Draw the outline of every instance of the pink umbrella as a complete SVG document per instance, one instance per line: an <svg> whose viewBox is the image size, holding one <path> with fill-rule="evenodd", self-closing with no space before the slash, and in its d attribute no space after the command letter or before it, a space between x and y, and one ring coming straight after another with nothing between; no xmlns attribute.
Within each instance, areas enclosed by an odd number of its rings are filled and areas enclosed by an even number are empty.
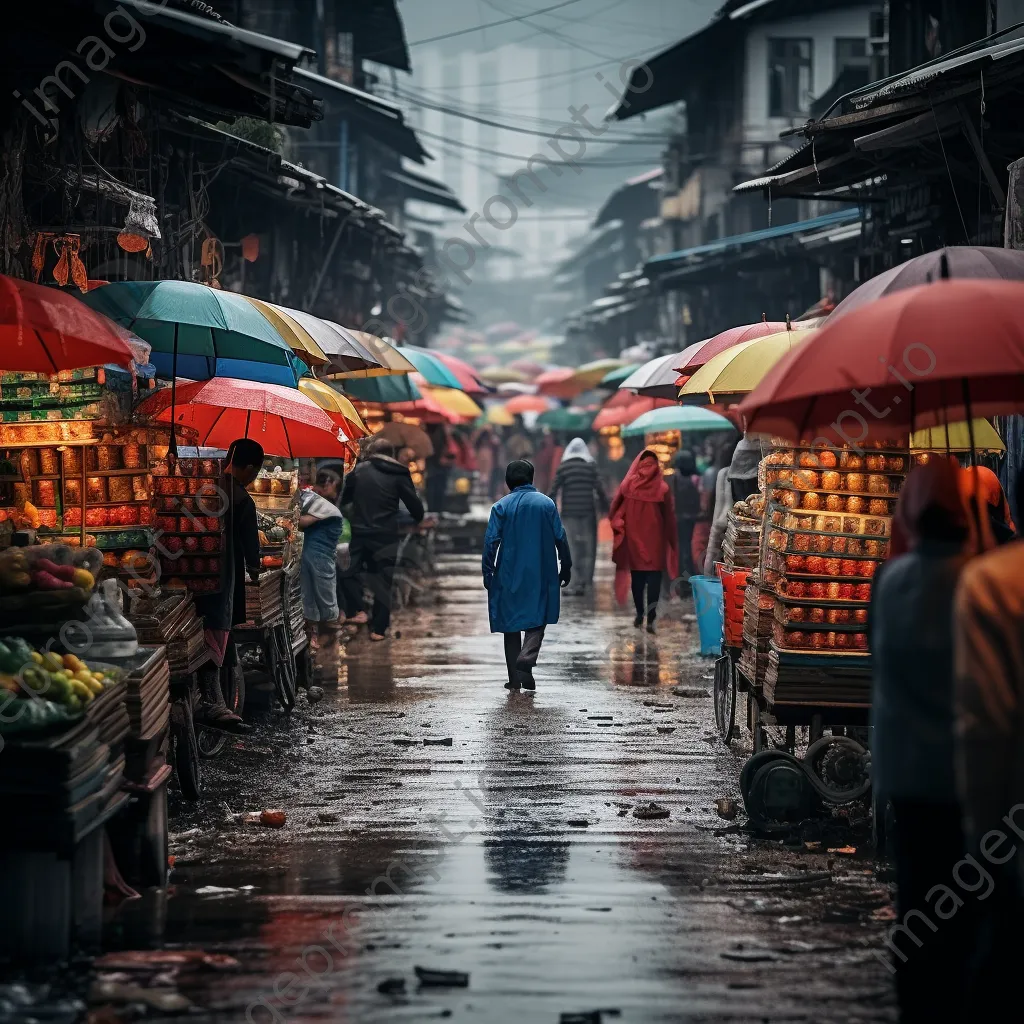
<svg viewBox="0 0 1024 1024"><path fill-rule="evenodd" d="M541 413L550 409L554 404L551 400L539 395L519 395L505 403L505 409L514 416L532 412Z"/></svg>
<svg viewBox="0 0 1024 1024"><path fill-rule="evenodd" d="M762 321L754 324L735 327L727 330L713 337L690 346L680 354L678 362L674 363L672 369L685 374L692 374L714 356L725 350L743 342L755 340L787 329L787 323Z"/></svg>
<svg viewBox="0 0 1024 1024"><path fill-rule="evenodd" d="M476 371L469 364L454 356L440 351L432 350L432 354L450 370L458 380L464 392L471 395L481 395L489 393L487 387L480 381Z"/></svg>

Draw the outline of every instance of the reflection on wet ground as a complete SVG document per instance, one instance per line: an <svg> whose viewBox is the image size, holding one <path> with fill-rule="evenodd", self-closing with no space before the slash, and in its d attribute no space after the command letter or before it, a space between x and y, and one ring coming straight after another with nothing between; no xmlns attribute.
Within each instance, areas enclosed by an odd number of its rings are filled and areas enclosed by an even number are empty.
<svg viewBox="0 0 1024 1024"><path fill-rule="evenodd" d="M621 1021L894 1021L890 976L875 955L885 926L871 916L890 902L867 861L756 843L723 827L712 801L737 792L738 758L715 738L710 698L674 696L672 687L708 688L711 663L697 658L691 608L678 602L662 617L657 638L632 629L630 613L613 608L607 568L592 598L567 598L542 650L536 695L506 692L500 638L490 636L476 558L443 560L435 605L401 615L393 642L371 645L364 636L321 656L326 699L269 722L208 766L208 796L201 807L174 806L174 889L124 906L115 917L114 942L124 948L166 944L226 953L241 961L235 972L195 972L178 980L202 1021L418 1021L423 1020L558 1021L560 1013L619 1009ZM469 988L418 988L414 967L470 972ZM246 823L242 814L267 807L285 808L289 821L279 832ZM631 809L652 799L671 811L666 820L640 820ZM404 977L405 993L383 994L378 984Z"/></svg>

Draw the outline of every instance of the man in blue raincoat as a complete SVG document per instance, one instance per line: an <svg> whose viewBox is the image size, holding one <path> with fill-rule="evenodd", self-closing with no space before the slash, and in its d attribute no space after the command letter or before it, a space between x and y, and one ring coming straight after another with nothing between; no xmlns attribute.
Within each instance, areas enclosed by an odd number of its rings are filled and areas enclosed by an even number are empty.
<svg viewBox="0 0 1024 1024"><path fill-rule="evenodd" d="M490 631L504 633L504 648L509 680L504 686L508 689L536 689L533 674L546 626L558 622L560 600L559 587L566 587L571 581L571 556L565 532L554 502L533 486L534 466L528 461L518 460L509 464L506 471L506 483L511 493L499 500L492 508L485 537L482 565L484 585L488 592Z"/></svg>

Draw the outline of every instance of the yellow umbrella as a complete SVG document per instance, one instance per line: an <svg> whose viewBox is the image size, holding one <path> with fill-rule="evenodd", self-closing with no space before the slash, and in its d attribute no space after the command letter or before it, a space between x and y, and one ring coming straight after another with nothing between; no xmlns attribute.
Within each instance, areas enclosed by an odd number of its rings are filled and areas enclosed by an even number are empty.
<svg viewBox="0 0 1024 1024"><path fill-rule="evenodd" d="M326 412L341 416L365 435L369 433L368 429L350 400L326 383L311 377L304 377L299 380L298 389Z"/></svg>
<svg viewBox="0 0 1024 1024"><path fill-rule="evenodd" d="M507 410L503 404L492 404L486 410L486 419L489 424L496 426L513 426L515 422L514 416Z"/></svg>
<svg viewBox="0 0 1024 1024"><path fill-rule="evenodd" d="M326 365L330 361L327 355L308 332L302 326L279 307L259 299L248 296L241 296L258 310L270 322L298 356L309 365L314 366Z"/></svg>
<svg viewBox="0 0 1024 1024"><path fill-rule="evenodd" d="M378 336L360 330L346 329L365 348L380 362L385 370L371 375L398 374L406 374L414 371L415 367L396 347ZM338 375L344 377L366 376L372 374L356 372Z"/></svg>
<svg viewBox="0 0 1024 1024"><path fill-rule="evenodd" d="M503 366L497 366L480 371L479 377L487 383L495 385L505 383L526 383L528 380L527 376L519 371Z"/></svg>
<svg viewBox="0 0 1024 1024"><path fill-rule="evenodd" d="M752 391L772 367L787 353L813 334L814 330L787 330L733 346L712 357L689 378L679 391L679 399L688 400L687 404L723 404L734 401Z"/></svg>
<svg viewBox="0 0 1024 1024"><path fill-rule="evenodd" d="M465 419L476 419L484 412L471 397L464 392L450 388L430 387L418 382L418 386L421 391L427 393L444 408L452 413Z"/></svg>
<svg viewBox="0 0 1024 1024"><path fill-rule="evenodd" d="M915 451L950 452L962 452L971 450L971 439L966 420L948 425L949 436L947 445L947 427L941 426L916 431L912 436L910 448ZM976 451L995 453L1005 452L1005 445L995 428L988 420L979 418L973 421L974 445Z"/></svg>

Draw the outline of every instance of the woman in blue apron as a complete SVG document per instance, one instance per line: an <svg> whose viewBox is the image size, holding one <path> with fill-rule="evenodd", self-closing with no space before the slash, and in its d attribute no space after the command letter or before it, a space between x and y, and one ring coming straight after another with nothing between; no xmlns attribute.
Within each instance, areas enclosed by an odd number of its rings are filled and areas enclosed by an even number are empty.
<svg viewBox="0 0 1024 1024"><path fill-rule="evenodd" d="M336 549L342 531L343 521L337 502L341 480L337 473L329 470L323 470L318 473L315 485L301 493L299 500L299 527L303 534L303 546L301 560L301 587L305 620L312 650L317 650L320 630L323 626L337 626L339 616L336 581L337 577Z"/></svg>

